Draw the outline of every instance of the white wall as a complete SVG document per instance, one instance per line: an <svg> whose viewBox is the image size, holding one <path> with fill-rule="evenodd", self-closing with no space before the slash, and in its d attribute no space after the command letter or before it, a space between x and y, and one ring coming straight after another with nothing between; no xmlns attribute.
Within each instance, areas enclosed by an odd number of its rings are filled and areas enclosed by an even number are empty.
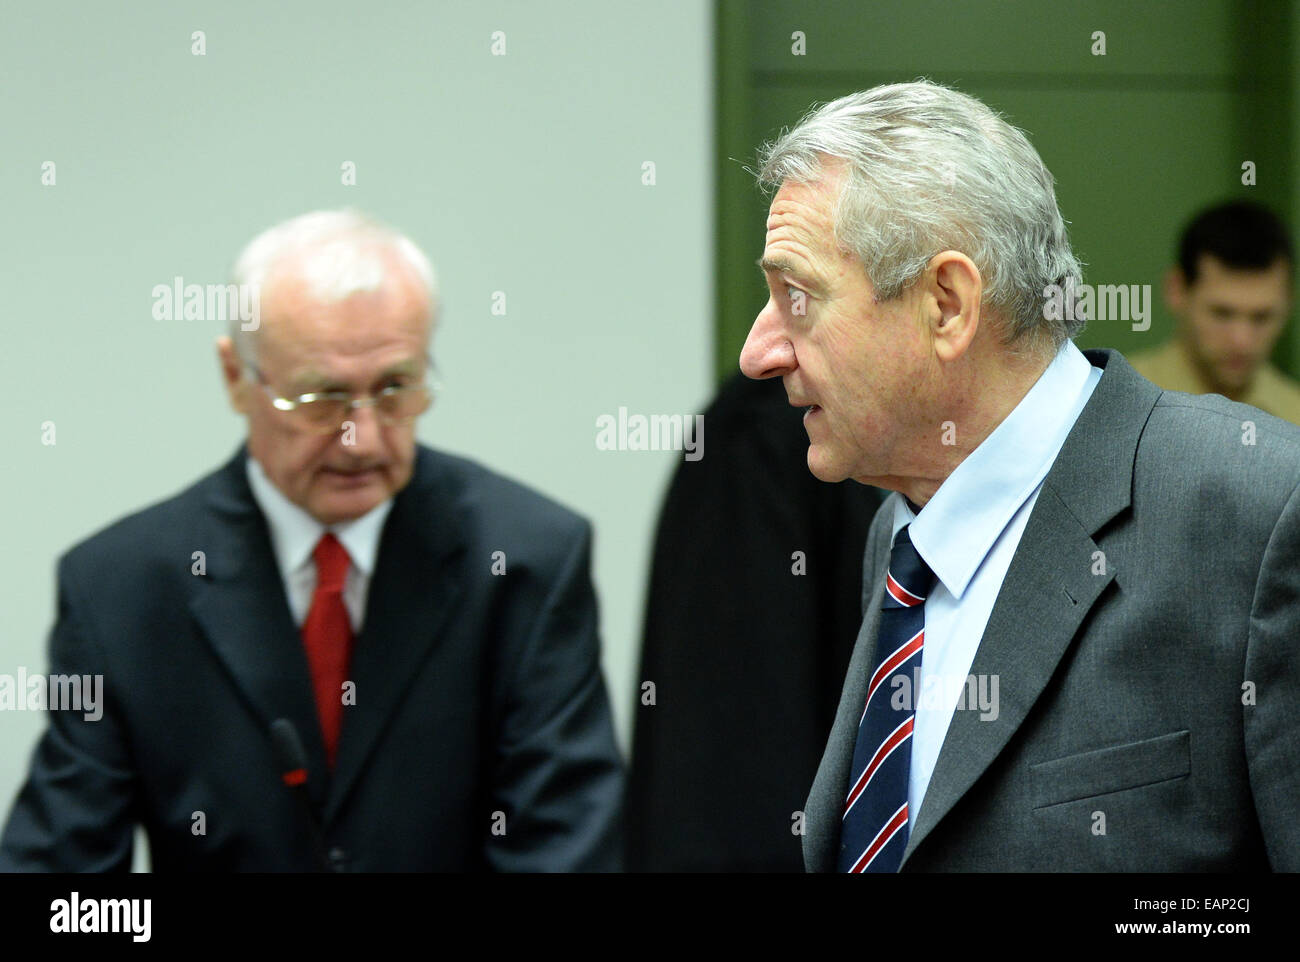
<svg viewBox="0 0 1300 962"><path fill-rule="evenodd" d="M267 4L242 0L185 7L163 2L103 5L10 1L0 39L0 207L5 347L0 357L5 396L0 618L0 672L45 671L45 640L53 615L53 563L68 546L128 511L169 495L225 460L241 438L241 423L224 405L211 345L219 323L152 320L150 290L178 274L195 283L221 282L241 243L268 224L310 209L354 205L410 233L430 254L440 275L446 310L435 348L447 391L419 431L424 442L472 456L580 510L594 521L605 663L625 751L637 681L634 676L653 522L677 454L596 451L595 420L601 412L694 413L711 394L712 216L712 23L707 0L645 4L602 1L348 4L337 0ZM0 712L0 803L6 815L44 721L37 712ZM357 186L340 185L340 164L357 164ZM506 316L490 313L493 291L506 292ZM40 184L44 161L56 162L56 186ZM491 34L505 32L506 56L491 55ZM206 55L190 53L195 30L206 32ZM55 422L57 444L41 444L45 421ZM656 164L656 185L642 184L644 161Z"/></svg>

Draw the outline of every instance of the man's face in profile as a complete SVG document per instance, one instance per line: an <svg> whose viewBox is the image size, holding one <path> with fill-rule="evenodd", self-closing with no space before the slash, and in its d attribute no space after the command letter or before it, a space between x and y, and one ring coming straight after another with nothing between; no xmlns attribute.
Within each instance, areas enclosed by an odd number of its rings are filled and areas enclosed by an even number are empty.
<svg viewBox="0 0 1300 962"><path fill-rule="evenodd" d="M1232 269L1210 254L1201 254L1196 281L1187 285L1180 270L1175 268L1169 281L1168 296L1171 308L1180 318L1191 359L1205 380L1219 393L1238 394L1249 387L1259 367L1267 360L1283 328L1290 309L1289 265L1281 258L1264 271Z"/></svg>
<svg viewBox="0 0 1300 962"><path fill-rule="evenodd" d="M355 397L374 394L391 385L419 385L424 379L431 312L422 283L395 255L389 253L386 280L375 290L356 293L341 301L327 302L313 295L298 261L276 266L262 290L262 326L257 343L260 373L275 396L290 398L309 393L343 391ZM320 435L286 412L277 410L251 373L245 371L242 384L232 385L237 407L248 416L248 449L283 494L325 525L356 519L402 489L411 478L415 452L415 423L385 425L374 407L355 408L345 416L355 429Z"/></svg>
<svg viewBox="0 0 1300 962"><path fill-rule="evenodd" d="M843 174L842 168L829 166L824 176L814 184L784 183L772 201L768 216L766 241L761 262L771 297L754 322L740 358L742 371L751 378L782 377L790 403L810 409L803 419L810 443L806 461L812 474L823 481L834 482L850 478L884 486L907 465L907 445L918 433L936 390L924 362L929 356L914 297L907 290L895 301L878 302L861 262L835 242L833 208Z"/></svg>

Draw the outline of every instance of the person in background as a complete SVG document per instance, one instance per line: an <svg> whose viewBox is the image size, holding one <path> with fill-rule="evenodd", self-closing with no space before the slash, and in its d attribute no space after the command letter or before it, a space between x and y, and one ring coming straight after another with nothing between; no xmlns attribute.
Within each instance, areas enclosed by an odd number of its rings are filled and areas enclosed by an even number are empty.
<svg viewBox="0 0 1300 962"><path fill-rule="evenodd" d="M119 521L66 552L58 565L58 616L49 644L51 672L102 677L102 717L54 709L0 840L0 870L117 871L131 867L135 825L144 825L155 871L612 871L620 867L623 773L601 671L596 599L589 572L591 528L580 516L470 461L416 444L415 420L432 403L429 351L438 305L432 267L410 239L350 211L322 211L278 224L252 241L235 263L235 290L259 291L257 324L235 320L216 350L229 402L247 420L247 441L226 464L174 497Z"/></svg>
<svg viewBox="0 0 1300 962"><path fill-rule="evenodd" d="M1217 393L1300 425L1300 386L1268 361L1289 317L1293 287L1293 252L1287 229L1275 214L1260 205L1235 200L1201 211L1186 228L1179 242L1178 263L1167 271L1164 286L1166 302L1178 321L1173 337L1160 347L1131 356L1132 367L1162 388L1196 394Z"/></svg>
<svg viewBox="0 0 1300 962"><path fill-rule="evenodd" d="M708 457L679 465L659 518L645 619L640 680L655 683L654 704L638 701L627 800L627 868L631 871L801 871L797 817L830 728L861 617L862 542L883 496L877 489L853 483L824 484L807 472L802 412L790 406L779 382L752 381L737 373L725 383L704 415L711 438ZM780 597L781 605L763 609L750 600Z"/></svg>

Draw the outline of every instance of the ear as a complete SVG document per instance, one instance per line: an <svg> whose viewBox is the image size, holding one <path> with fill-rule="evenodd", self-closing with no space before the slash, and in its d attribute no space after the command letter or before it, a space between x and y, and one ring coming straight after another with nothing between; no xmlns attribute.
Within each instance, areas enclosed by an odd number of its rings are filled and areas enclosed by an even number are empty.
<svg viewBox="0 0 1300 962"><path fill-rule="evenodd" d="M935 351L940 361L947 363L957 360L967 352L979 328L982 291L982 277L977 267L967 255L957 251L949 250L936 255L930 261L925 276L930 289L926 292L933 301L930 332Z"/></svg>
<svg viewBox="0 0 1300 962"><path fill-rule="evenodd" d="M1188 295L1188 284L1181 266L1175 265L1166 271L1163 280L1163 290L1166 303L1171 312L1180 316L1184 313L1186 307Z"/></svg>
<svg viewBox="0 0 1300 962"><path fill-rule="evenodd" d="M217 337L216 344L219 364L231 407L237 412L243 414L247 413L249 381L244 375L244 364L229 336Z"/></svg>

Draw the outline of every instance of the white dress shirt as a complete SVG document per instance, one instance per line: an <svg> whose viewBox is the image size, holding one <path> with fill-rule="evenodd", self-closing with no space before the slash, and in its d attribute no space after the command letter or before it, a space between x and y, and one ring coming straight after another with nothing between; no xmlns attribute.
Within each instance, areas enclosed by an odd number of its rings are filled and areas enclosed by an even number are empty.
<svg viewBox="0 0 1300 962"><path fill-rule="evenodd" d="M343 599L355 635L361 631L370 579L373 573L383 526L393 501L387 499L359 518L327 527L291 501L275 486L257 460L250 455L246 458L247 476L254 498L267 520L274 554L294 621L300 628L307 616L316 584L316 568L312 554L321 537L328 531L333 533L347 551L350 563L343 591Z"/></svg>
<svg viewBox="0 0 1300 962"><path fill-rule="evenodd" d="M938 579L925 604L925 635L919 688L913 693L916 707L909 780L909 831L914 825L954 712L960 702L965 710L981 710L964 686L995 602L1047 473L1103 373L1068 339L1044 373L1003 422L955 469L917 515L903 496L893 492L893 535L908 523L912 543ZM1033 645L1032 629L1026 634L1025 645ZM994 693L988 679L984 691Z"/></svg>

